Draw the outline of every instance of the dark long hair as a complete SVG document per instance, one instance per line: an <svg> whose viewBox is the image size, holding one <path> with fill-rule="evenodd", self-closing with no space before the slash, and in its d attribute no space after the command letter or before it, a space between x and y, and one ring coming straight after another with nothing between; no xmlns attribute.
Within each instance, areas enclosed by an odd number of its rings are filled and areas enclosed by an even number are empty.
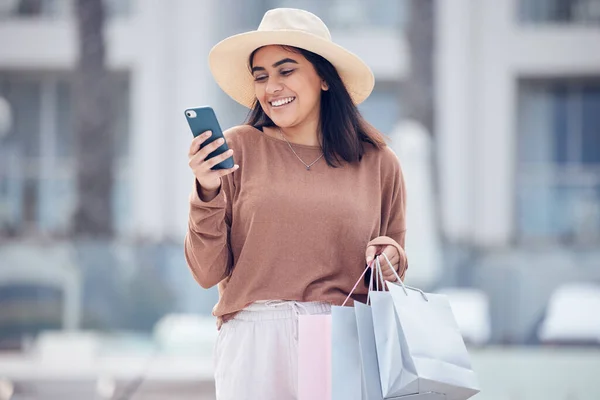
<svg viewBox="0 0 600 400"><path fill-rule="evenodd" d="M340 167L343 161L348 163L359 162L366 151L364 145L369 144L379 149L386 146L384 137L362 117L356 106L353 102L335 67L327 60L321 56L303 49L290 46L281 46L285 49L302 55L313 65L317 73L328 85L328 91L321 91L320 116L320 131L322 136L324 157L328 165L332 167ZM270 118L263 110L258 100L255 99L253 107L249 113L245 124L259 128L276 126ZM249 68L252 69L254 55L260 48L252 53L249 58Z"/></svg>

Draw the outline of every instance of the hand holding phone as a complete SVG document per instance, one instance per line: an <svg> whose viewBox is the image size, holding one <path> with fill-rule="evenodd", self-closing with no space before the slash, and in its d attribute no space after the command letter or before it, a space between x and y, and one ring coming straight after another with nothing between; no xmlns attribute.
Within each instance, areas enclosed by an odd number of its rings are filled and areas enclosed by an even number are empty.
<svg viewBox="0 0 600 400"><path fill-rule="evenodd" d="M216 192L219 188L221 184L221 177L230 174L240 167L234 164L232 156L234 151L229 149L213 110L209 107L200 107L185 110L185 114L191 129L194 136L190 147L188 156L189 160L189 165L202 189L206 192Z"/></svg>

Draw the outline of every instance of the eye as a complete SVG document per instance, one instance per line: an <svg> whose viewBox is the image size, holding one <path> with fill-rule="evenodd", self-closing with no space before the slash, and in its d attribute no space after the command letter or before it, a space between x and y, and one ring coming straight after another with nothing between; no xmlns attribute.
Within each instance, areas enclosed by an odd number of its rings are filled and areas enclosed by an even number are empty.
<svg viewBox="0 0 600 400"><path fill-rule="evenodd" d="M267 78L267 76L265 75L257 75L256 77L255 75L254 81L257 82L262 82L266 80Z"/></svg>
<svg viewBox="0 0 600 400"><path fill-rule="evenodd" d="M287 76L291 74L293 71L294 73L294 69L285 69L287 70L282 70L280 73L285 76Z"/></svg>

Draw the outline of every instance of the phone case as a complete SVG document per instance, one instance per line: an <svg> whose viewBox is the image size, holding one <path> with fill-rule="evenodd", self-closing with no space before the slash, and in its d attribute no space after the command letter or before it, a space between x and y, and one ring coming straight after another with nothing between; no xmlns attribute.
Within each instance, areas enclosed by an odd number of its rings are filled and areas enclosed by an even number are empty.
<svg viewBox="0 0 600 400"><path fill-rule="evenodd" d="M208 130L212 131L211 137L203 143L201 144L200 149L220 138L224 138L224 136L213 109L207 106L203 107L189 108L185 110L184 114L187 120L193 135L195 137ZM234 162L233 157L230 157L211 168L214 170L221 169L228 169L234 167ZM223 145L219 146L216 150L210 153L206 159L209 159L221 154L229 149L227 142L225 141Z"/></svg>

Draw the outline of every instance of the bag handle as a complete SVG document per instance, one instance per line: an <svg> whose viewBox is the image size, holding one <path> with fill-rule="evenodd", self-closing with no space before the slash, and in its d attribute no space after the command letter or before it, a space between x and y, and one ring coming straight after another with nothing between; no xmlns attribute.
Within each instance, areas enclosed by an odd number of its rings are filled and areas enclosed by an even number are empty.
<svg viewBox="0 0 600 400"><path fill-rule="evenodd" d="M379 282L380 282L378 274L378 269L374 269L373 271L372 269L372 277L375 276L375 281L376 291L380 291L380 287ZM378 268L377 265L378 260L375 260L374 259L376 268Z"/></svg>
<svg viewBox="0 0 600 400"><path fill-rule="evenodd" d="M390 282L390 283L398 285L399 284L402 288L405 294L408 296L407 288L408 289L413 290L419 292L425 300L425 301L429 301L425 293L421 290L404 284L402 280L400 278L397 272L391 263L389 259L385 253L382 253L382 254L386 260L389 267L390 268L397 279L397 282Z"/></svg>
<svg viewBox="0 0 600 400"><path fill-rule="evenodd" d="M372 267L373 262L373 260L371 263L367 265L367 266L362 273L360 277L356 282L354 286L346 298L342 305L343 306L345 306L347 302L350 297L354 292L356 289L358 285L362 280L367 270Z"/></svg>
<svg viewBox="0 0 600 400"><path fill-rule="evenodd" d="M373 278L375 274L375 271L372 270L370 276L369 286L367 300L366 304L369 305L370 305L370 295L373 290ZM377 282L377 289L379 288L379 284Z"/></svg>
<svg viewBox="0 0 600 400"><path fill-rule="evenodd" d="M380 279L381 283L381 291L386 291L385 279L384 279L382 271L381 264L379 258L379 256L377 256L376 259L376 265L378 277L378 282Z"/></svg>
<svg viewBox="0 0 600 400"><path fill-rule="evenodd" d="M379 260L379 256L376 256L366 267L341 306L345 306L349 299L356 289L363 278L367 270L375 265L375 271L372 270L369 287L369 293L367 299L367 304L370 304L370 293L373 287L373 276L376 271L382 283L382 289L385 290L386 286L386 282L383 277L382 268ZM426 301L428 301L426 294L421 290L404 284L385 253L382 254L386 260L388 267L390 268L397 279L397 282L390 282L388 283L400 285L405 293L408 297L407 289L413 290L419 292ZM379 279L376 279L376 283L377 291L379 291Z"/></svg>

